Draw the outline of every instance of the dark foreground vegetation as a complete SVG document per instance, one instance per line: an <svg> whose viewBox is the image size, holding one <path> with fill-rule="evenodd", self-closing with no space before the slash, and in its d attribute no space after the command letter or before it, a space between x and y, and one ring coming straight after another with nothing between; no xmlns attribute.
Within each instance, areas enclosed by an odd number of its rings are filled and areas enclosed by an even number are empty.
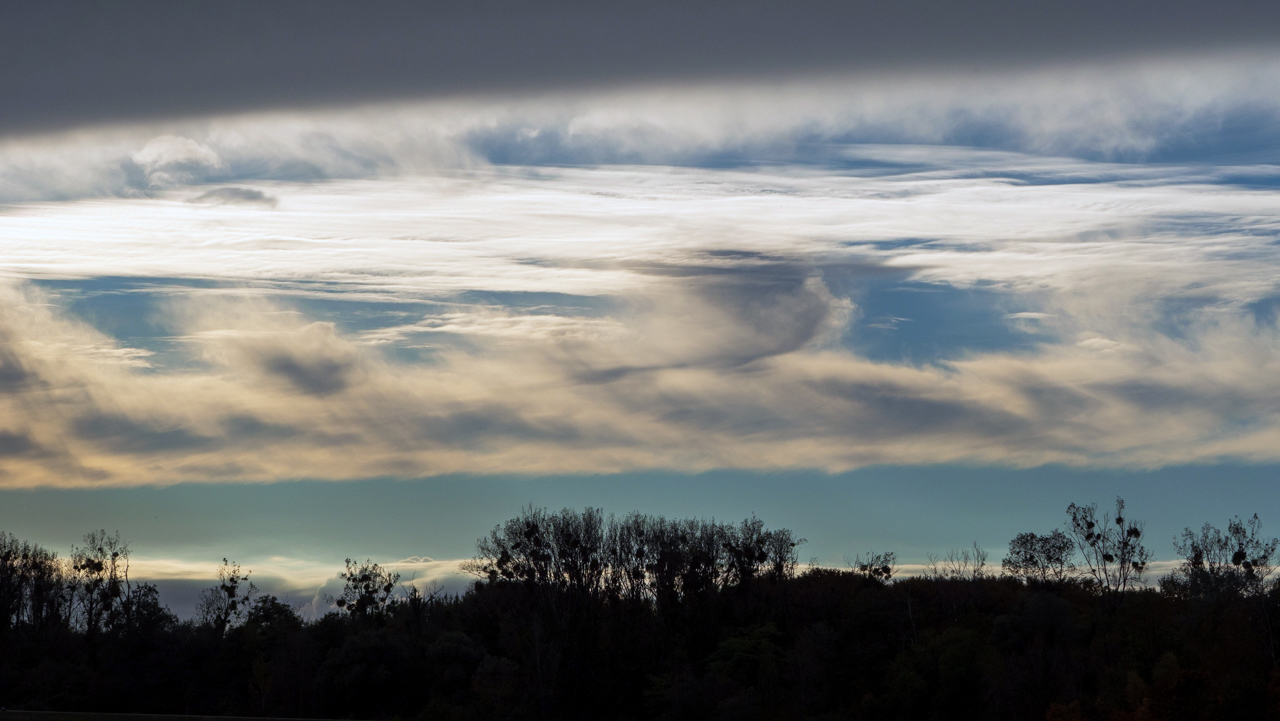
<svg viewBox="0 0 1280 721"><path fill-rule="evenodd" d="M1152 582L1142 525L1127 518L1119 501L1114 512L1100 515L1094 506L1071 506L1065 531L1019 534L998 571L977 546L933 560L924 575L901 577L889 552L857 557L843 570L797 565L800 540L787 530L768 530L755 518L735 525L633 515L606 518L598 511L525 511L477 542L474 588L459 597L415 591L378 563L347 563L345 589L323 618L307 622L276 597L258 595L236 565L224 564L219 585L205 593L197 619L180 621L159 603L154 587L127 579L128 547L115 536L94 532L67 559L0 533L0 706L31 709L256 716L442 719L1280 719L1280 591L1269 579L1277 541L1261 537L1256 518L1188 532L1176 543L1182 565Z"/></svg>

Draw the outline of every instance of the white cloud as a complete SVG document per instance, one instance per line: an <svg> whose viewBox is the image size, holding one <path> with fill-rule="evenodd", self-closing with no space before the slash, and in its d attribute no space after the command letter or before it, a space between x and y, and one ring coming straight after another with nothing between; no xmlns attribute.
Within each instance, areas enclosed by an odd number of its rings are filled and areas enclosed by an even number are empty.
<svg viewBox="0 0 1280 721"><path fill-rule="evenodd" d="M147 175L148 186L163 188L203 181L224 167L222 161L214 150L190 138L171 135L161 135L148 141L142 149L132 155L132 160L140 166Z"/></svg>
<svg viewBox="0 0 1280 721"><path fill-rule="evenodd" d="M999 151L1117 160L1235 155L1240 158L1272 144L1279 111L1280 61L1274 55L1240 53L1093 65L1081 64L984 75L953 74L829 76L802 81L656 86L648 88L358 107L305 112L277 112L81 130L60 135L12 138L0 142L0 203L102 196L133 197L189 183L343 179L412 175L481 167L492 162L538 164L719 164L738 162L840 161L840 146L850 142L991 147L986 163L1001 164ZM947 163L948 149L937 147L907 151L886 148L881 154L897 163L915 157L928 163ZM1022 170L1033 173L1044 162L1024 157ZM1143 169L1108 170L1140 179Z"/></svg>
<svg viewBox="0 0 1280 721"><path fill-rule="evenodd" d="M0 150L0 193L15 203L0 213L0 272L16 281L0 299L0 400L7 443L0 484L10 486L425 475L449 472L596 472L640 468L847 468L874 463L955 461L1144 466L1233 458L1275 460L1280 421L1276 326L1263 306L1280 295L1274 240L1280 228L1275 166L1234 162L1130 165L1104 159L1160 151L1243 103L1271 96L1270 61L1234 59L1185 75L1183 67L1135 66L1106 78L1091 70L973 82L922 81L705 89L231 118L10 142ZM1036 345L965 351L933 364L870 360L865 333L931 333L927 318L866 310L882 278L997 295L991 321L1026 332ZM191 363L178 368L136 338L120 342L62 312L60 302L21 281L121 277L210 281L164 289L173 299L150 319ZM304 302L390 302L407 308L397 321L350 330L307 309ZM999 126L1004 149L835 142L853 137L955 142L958 116ZM765 155L788 162L729 168L614 163ZM504 154L518 159L603 162L573 167L491 165ZM426 348L425 362L398 361L393 351ZM820 164L801 162L807 144L821 146Z"/></svg>

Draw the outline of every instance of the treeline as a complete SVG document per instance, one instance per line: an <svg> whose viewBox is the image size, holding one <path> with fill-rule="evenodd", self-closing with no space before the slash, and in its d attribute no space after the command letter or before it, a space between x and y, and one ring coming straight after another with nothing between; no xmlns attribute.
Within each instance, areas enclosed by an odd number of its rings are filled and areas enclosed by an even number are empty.
<svg viewBox="0 0 1280 721"><path fill-rule="evenodd" d="M1280 589L1271 577L1278 541L1263 536L1257 517L1186 531L1174 544L1182 560L1170 574L1153 579L1144 528L1118 504L1101 515L1095 505L1069 506L1064 529L1018 534L998 568L977 545L932 558L924 574L902 577L891 552L856 555L842 570L799 564L801 538L753 518L739 523L529 508L478 540L476 557L465 566L478 580L462 595L422 592L379 563L347 561L343 589L322 618L306 620L275 596L258 593L248 574L224 559L217 585L204 591L196 618L181 621L160 604L154 586L129 579L129 547L117 536L95 531L65 557L0 533L0 706L25 709L329 718L474 719L1171 719L1280 718Z"/></svg>

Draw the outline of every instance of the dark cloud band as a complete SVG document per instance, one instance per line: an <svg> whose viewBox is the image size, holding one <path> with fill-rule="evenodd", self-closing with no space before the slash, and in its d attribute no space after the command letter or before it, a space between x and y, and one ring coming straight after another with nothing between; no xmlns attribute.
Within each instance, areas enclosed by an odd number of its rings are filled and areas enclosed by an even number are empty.
<svg viewBox="0 0 1280 721"><path fill-rule="evenodd" d="M176 3L136 0L129 2L76 2L8 3L0 13L0 133L31 132L104 122L283 107L317 106L457 94L524 92L625 83L791 75L811 72L926 70L960 73L1067 60L1094 61L1120 55L1170 54L1275 45L1280 38L1280 4L1258 0L1141 2L1040 2L913 0L889 2L802 0L791 2L590 2L517 3L506 0L436 3L391 1L374 4L308 0Z"/></svg>

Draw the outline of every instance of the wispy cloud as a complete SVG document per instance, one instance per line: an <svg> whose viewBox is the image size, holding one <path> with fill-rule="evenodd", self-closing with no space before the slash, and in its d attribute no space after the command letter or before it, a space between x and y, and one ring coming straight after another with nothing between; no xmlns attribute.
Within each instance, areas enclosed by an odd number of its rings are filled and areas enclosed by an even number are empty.
<svg viewBox="0 0 1280 721"><path fill-rule="evenodd" d="M1019 178L1036 183L1039 169L1063 170L1045 156L1124 161L1259 163L1278 160L1273 149L1280 130L1276 52L1240 52L1144 59L976 74L933 71L884 76L821 74L776 81L706 82L532 95L390 103L309 111L214 115L186 120L88 128L59 134L4 138L0 143L0 203L102 196L143 197L192 183L200 189L187 197L197 198L215 184L262 192L262 182L382 177L497 165L561 165L642 164L719 167L802 163L812 167L874 170L881 163L946 163L947 154L977 147L1022 153ZM1120 177L1141 180L1143 167L1076 167L1074 179ZM907 144L935 146L930 150L885 147L882 158L843 151L848 144Z"/></svg>
<svg viewBox="0 0 1280 721"><path fill-rule="evenodd" d="M1207 129L1252 107L1263 138L1279 116L1272 61L1237 57L1198 69L1131 64L1120 71L1013 75L1002 80L888 85L842 80L799 86L720 88L709 94L656 91L227 118L10 141L0 151L2 270L11 280L0 299L0 483L8 487L425 475L453 472L599 472L641 468L848 468L877 463L971 462L1145 467L1222 459L1275 460L1280 425L1275 238L1280 231L1276 165L1230 156L1231 144ZM962 296L987 304L960 324L947 320ZM1126 164L1118 160L1180 156L1181 162ZM927 145L970 140L986 148Z"/></svg>

